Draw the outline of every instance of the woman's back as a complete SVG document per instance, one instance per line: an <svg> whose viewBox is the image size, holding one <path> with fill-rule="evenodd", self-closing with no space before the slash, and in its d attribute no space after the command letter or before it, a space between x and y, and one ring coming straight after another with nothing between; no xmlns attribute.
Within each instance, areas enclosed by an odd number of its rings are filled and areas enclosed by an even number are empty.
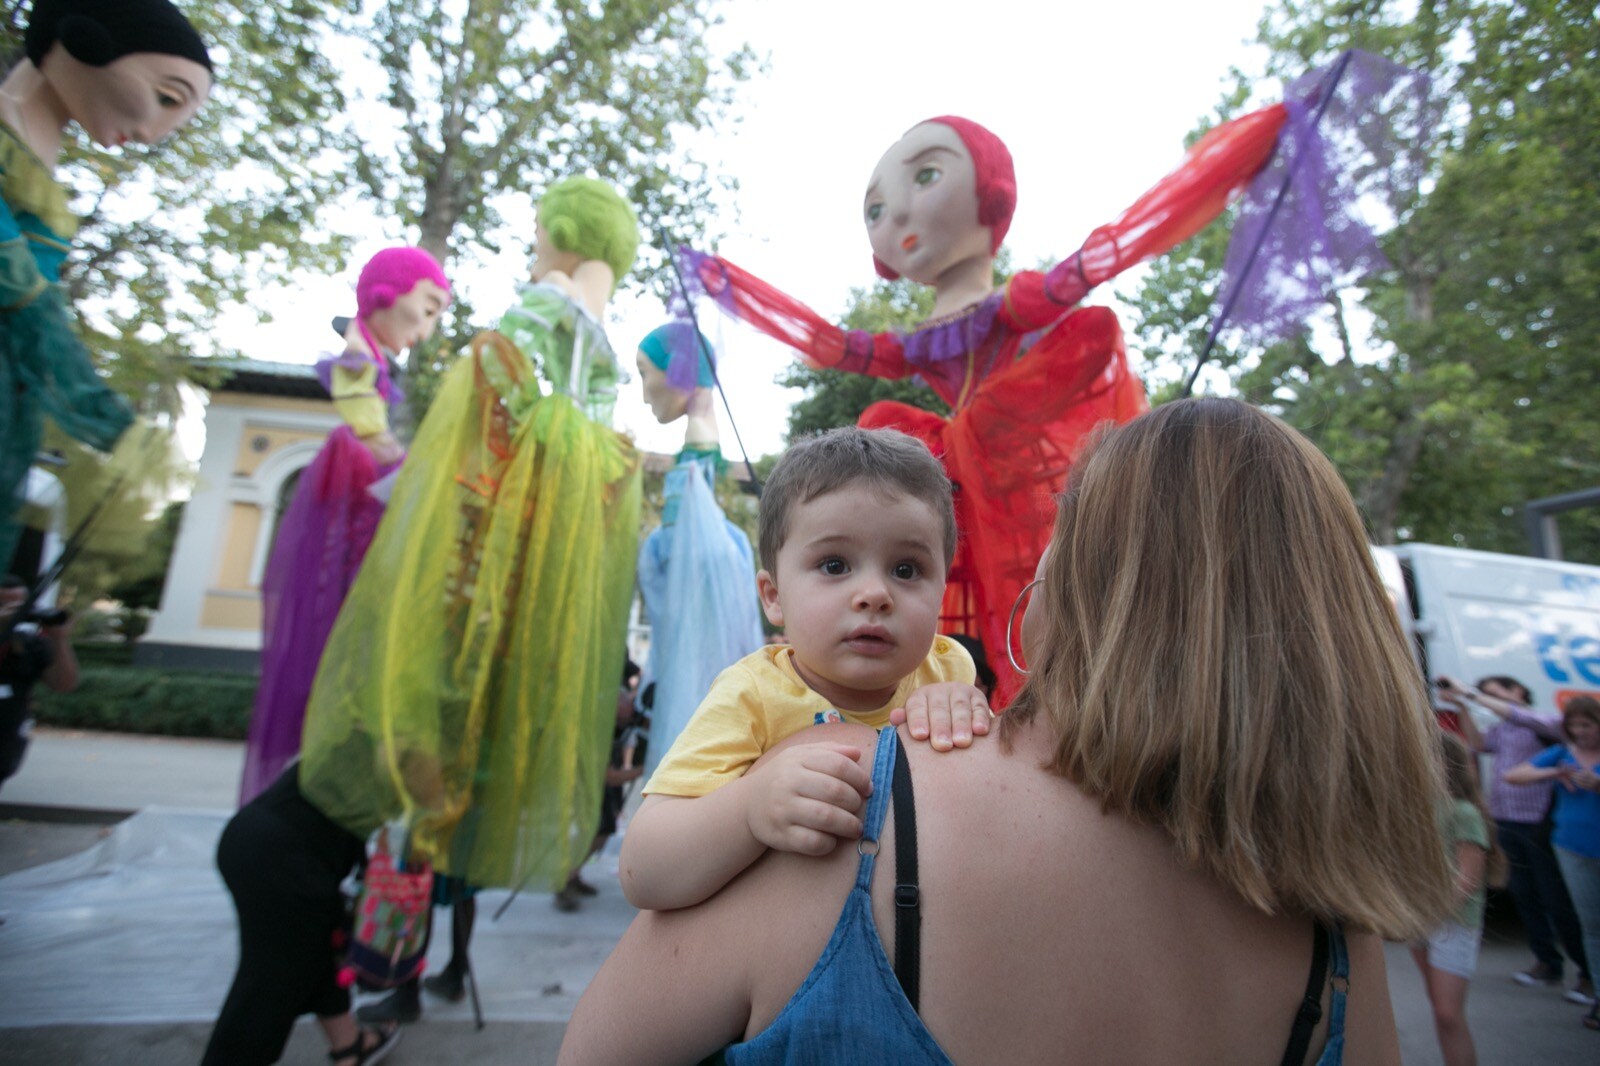
<svg viewBox="0 0 1600 1066"><path fill-rule="evenodd" d="M1280 1063L1311 967L1313 928L1309 918L1267 917L1201 874L1180 868L1171 845L1159 832L1106 814L1074 785L1043 770L1030 729L1009 754L995 741L978 742L971 750L940 756L919 743L907 745L915 788L921 913L921 1019L942 1048L960 1066L984 1062ZM751 907L731 900L749 926L726 930L732 943L752 946L750 1036L772 1025L823 952L856 871L857 849L845 847L826 861L774 854L729 892L749 890L766 901ZM1353 1062L1397 1060L1379 943L1356 935L1346 1029ZM886 825L871 894L877 930L890 959L894 951L895 826ZM1325 1041L1326 1020L1314 1030L1307 1061L1314 1062Z"/></svg>

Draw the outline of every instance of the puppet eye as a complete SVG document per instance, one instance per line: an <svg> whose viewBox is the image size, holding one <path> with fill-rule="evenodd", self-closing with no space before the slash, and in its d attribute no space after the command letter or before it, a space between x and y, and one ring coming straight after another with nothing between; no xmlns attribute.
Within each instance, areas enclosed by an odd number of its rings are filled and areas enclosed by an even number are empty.
<svg viewBox="0 0 1600 1066"><path fill-rule="evenodd" d="M914 179L915 183L920 186L927 186L936 183L942 175L940 168L933 166L925 166L918 170Z"/></svg>
<svg viewBox="0 0 1600 1066"><path fill-rule="evenodd" d="M865 213L866 220L870 223L878 221L882 216L884 209L884 205L880 202L868 206Z"/></svg>

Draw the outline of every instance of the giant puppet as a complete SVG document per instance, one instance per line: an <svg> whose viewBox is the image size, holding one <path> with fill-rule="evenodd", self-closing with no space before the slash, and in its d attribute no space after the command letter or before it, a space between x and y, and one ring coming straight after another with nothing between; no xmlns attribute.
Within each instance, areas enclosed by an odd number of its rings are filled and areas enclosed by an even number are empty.
<svg viewBox="0 0 1600 1066"><path fill-rule="evenodd" d="M18 516L28 472L48 420L75 439L102 451L112 449L134 418L130 409L97 375L90 355L76 335L59 280L79 220L69 211L67 191L53 179L66 126L74 121L102 148L157 142L190 120L211 92L212 72L204 42L169 0L35 0L25 35L26 54L0 82L0 569L13 556L19 533Z"/></svg>
<svg viewBox="0 0 1600 1066"><path fill-rule="evenodd" d="M752 548L746 534L726 518L712 490L723 459L713 407L714 376L711 343L689 323L673 323L658 328L642 340L636 358L645 400L659 423L686 420L685 443L666 479L662 523L644 540L639 553L638 580L653 634L645 680L654 686L646 771L651 772L705 696L718 672L758 649L763 641Z"/></svg>
<svg viewBox="0 0 1600 1066"><path fill-rule="evenodd" d="M406 453L393 432L391 415L405 400L394 378L394 357L429 339L450 297L450 284L438 262L420 247L393 247L378 252L362 268L356 285L357 315L346 328L344 351L317 362L318 375L343 420L299 479L294 496L279 523L262 582L263 611L261 677L247 741L240 793L241 806L267 787L298 752L305 708L326 641L375 533L384 505L374 486L397 471Z"/></svg>
<svg viewBox="0 0 1600 1066"><path fill-rule="evenodd" d="M887 378L920 377L951 407L949 419L897 402L876 403L861 414L860 425L897 428L921 438L942 460L954 484L961 537L942 611L942 629L980 636L999 677L997 701L1007 700L1020 682L1006 655L1008 613L1031 577L1052 528L1053 500L1088 435L1098 423L1127 421L1147 408L1142 385L1129 368L1118 321L1106 308L1077 306L1090 289L1190 236L1213 219L1270 157L1285 111L1281 104L1219 126L1198 143L1181 166L1049 272L1020 271L995 289L992 264L1016 207L1016 182L1010 152L996 135L971 120L946 115L917 124L887 151L873 172L865 197L864 216L877 270L885 278L905 277L933 288L936 298L930 319L909 333L847 331L725 259L686 251L691 274L723 309L793 347L808 365Z"/></svg>
<svg viewBox="0 0 1600 1066"><path fill-rule="evenodd" d="M477 887L556 884L584 858L593 838L612 729L634 573L640 499L640 457L634 446L609 425L622 372L600 322L614 286L633 264L639 236L631 208L607 183L572 177L549 187L539 203L532 280L495 330L479 335L446 375L410 449L373 542L328 641L306 713L301 781L307 797L332 819L363 835L390 819L406 821L410 856Z"/></svg>

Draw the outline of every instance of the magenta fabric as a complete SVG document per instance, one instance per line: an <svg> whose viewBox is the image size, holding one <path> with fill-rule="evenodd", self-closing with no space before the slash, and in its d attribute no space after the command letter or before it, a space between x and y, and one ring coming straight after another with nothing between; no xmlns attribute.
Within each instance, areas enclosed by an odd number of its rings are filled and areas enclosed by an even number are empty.
<svg viewBox="0 0 1600 1066"><path fill-rule="evenodd" d="M326 640L374 535L385 505L367 491L373 482L393 471L400 463L379 466L347 425L336 428L301 478L292 501L281 519L262 583L263 633L260 680L247 743L240 793L241 806L270 785L299 750L306 704Z"/></svg>

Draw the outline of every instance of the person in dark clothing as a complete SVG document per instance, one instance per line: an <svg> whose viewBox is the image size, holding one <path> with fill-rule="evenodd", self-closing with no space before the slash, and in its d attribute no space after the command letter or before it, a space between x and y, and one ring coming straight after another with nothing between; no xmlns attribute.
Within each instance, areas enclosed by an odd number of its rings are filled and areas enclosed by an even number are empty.
<svg viewBox="0 0 1600 1066"><path fill-rule="evenodd" d="M65 617L56 625L42 625L35 630L12 627L17 612L27 600L27 584L18 577L8 574L0 578L0 634L10 633L0 645L0 783L14 775L20 767L28 745L32 714L31 690L41 682L54 691L69 692L78 686L78 666L70 640L71 621Z"/></svg>
<svg viewBox="0 0 1600 1066"><path fill-rule="evenodd" d="M240 964L206 1049L201 1066L265 1066L280 1059L296 1018L305 1013L315 1014L327 1038L334 1066L366 1066L382 1059L399 1039L398 1025L360 1027L351 1013L349 988L339 980L346 912L340 884L365 857L364 842L325 817L299 791L298 763L293 763L263 792L236 813L222 833L217 852L217 866L236 904L240 936Z"/></svg>

